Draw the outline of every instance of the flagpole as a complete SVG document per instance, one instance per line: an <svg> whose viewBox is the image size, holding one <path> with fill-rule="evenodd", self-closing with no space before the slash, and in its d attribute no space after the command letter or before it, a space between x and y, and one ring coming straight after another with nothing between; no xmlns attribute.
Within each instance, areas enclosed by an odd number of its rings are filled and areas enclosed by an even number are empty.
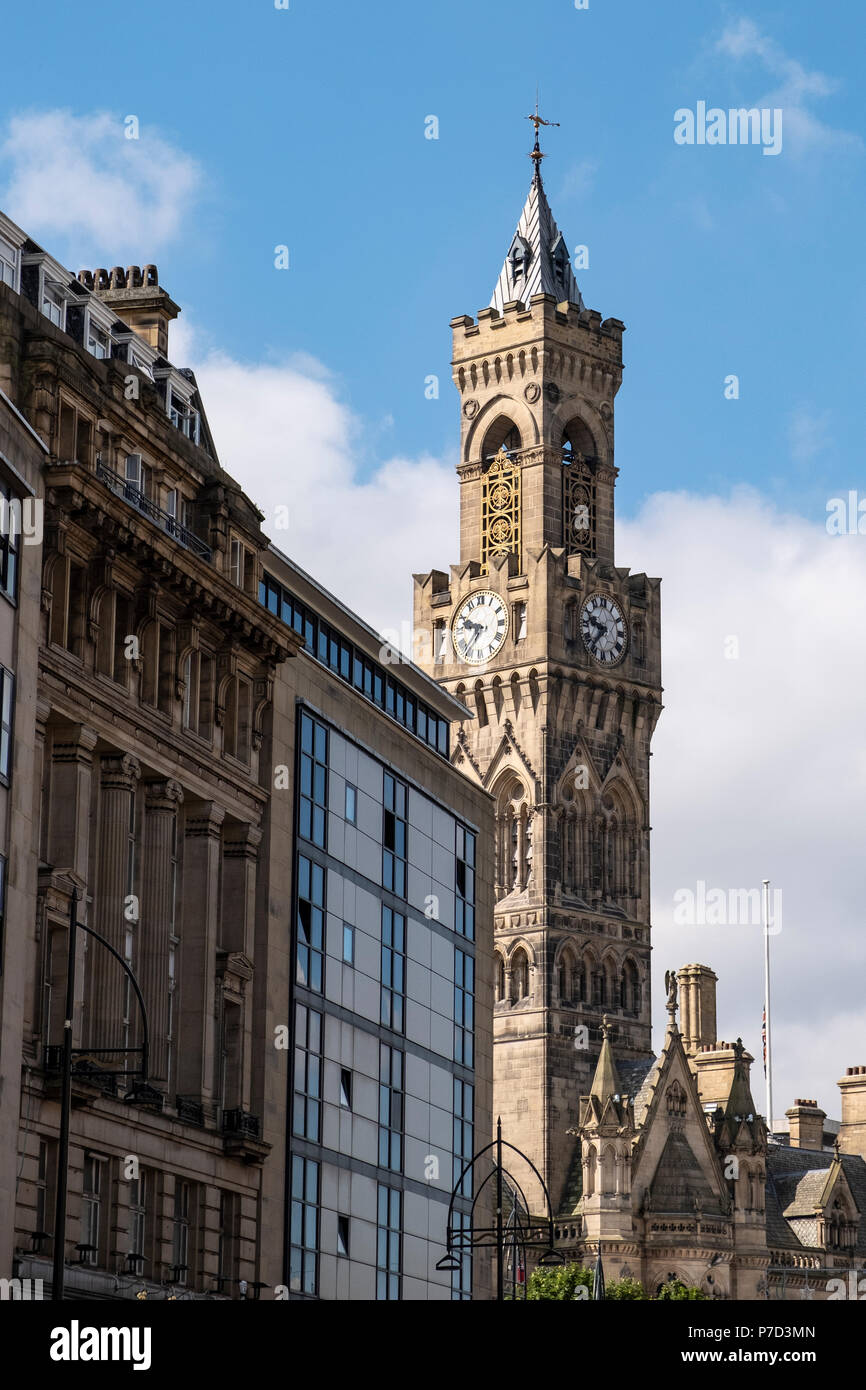
<svg viewBox="0 0 866 1390"><path fill-rule="evenodd" d="M772 1071L770 1002L770 960L769 937L769 893L770 881L765 879L763 883L764 949L764 1008L766 1041L765 1050L767 1126L771 1136L773 1132Z"/></svg>

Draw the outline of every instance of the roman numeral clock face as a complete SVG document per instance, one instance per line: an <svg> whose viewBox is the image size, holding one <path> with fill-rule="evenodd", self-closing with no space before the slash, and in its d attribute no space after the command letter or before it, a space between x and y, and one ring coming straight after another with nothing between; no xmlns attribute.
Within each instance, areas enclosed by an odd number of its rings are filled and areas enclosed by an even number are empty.
<svg viewBox="0 0 866 1390"><path fill-rule="evenodd" d="M485 590L474 593L461 604L454 616L452 624L452 641L457 659L468 664L481 664L491 659L502 647L508 630L508 612L505 604L497 593Z"/></svg>
<svg viewBox="0 0 866 1390"><path fill-rule="evenodd" d="M581 635L585 646L596 661L603 665L614 665L621 661L627 648L628 636L626 620L619 605L610 597L600 594L593 594L586 599L581 609L580 621Z"/></svg>

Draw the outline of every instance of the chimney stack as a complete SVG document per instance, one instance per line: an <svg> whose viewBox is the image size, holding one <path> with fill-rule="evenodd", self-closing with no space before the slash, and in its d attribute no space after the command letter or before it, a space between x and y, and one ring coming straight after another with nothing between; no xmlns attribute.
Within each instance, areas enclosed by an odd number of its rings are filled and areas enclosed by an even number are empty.
<svg viewBox="0 0 866 1390"><path fill-rule="evenodd" d="M180 308L159 285L157 266L147 265L142 268L135 266L113 268L109 274L105 269L78 272L78 280L115 311L124 322L140 337L163 356L168 355L168 324L180 314Z"/></svg>
<svg viewBox="0 0 866 1390"><path fill-rule="evenodd" d="M680 1006L679 1027L685 1051L691 1056L708 1045L716 1042L716 992L717 976L708 966L697 964L683 966L677 973L680 992Z"/></svg>
<svg viewBox="0 0 866 1390"><path fill-rule="evenodd" d="M814 1099L797 1099L792 1107L785 1112L790 1124L790 1147L800 1149L821 1150L823 1146L823 1124L827 1113L820 1109Z"/></svg>
<svg viewBox="0 0 866 1390"><path fill-rule="evenodd" d="M843 1153L856 1154L866 1158L866 1066L855 1066L847 1068L845 1076L838 1083L841 1093L841 1125L838 1136L840 1148Z"/></svg>

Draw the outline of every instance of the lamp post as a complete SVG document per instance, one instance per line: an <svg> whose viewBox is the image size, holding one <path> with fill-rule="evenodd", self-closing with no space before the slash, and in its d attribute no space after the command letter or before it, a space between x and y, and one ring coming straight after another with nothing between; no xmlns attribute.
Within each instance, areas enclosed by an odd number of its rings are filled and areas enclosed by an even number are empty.
<svg viewBox="0 0 866 1390"><path fill-rule="evenodd" d="M528 1156L502 1138L501 1119L497 1118L496 1139L478 1151L465 1165L452 1192L448 1210L446 1255L435 1265L438 1270L459 1271L462 1254L477 1248L494 1248L496 1252L496 1301L505 1301L505 1262L507 1245L512 1249L512 1288L516 1296L518 1257L528 1248L544 1249L539 1265L562 1263L563 1256L554 1248L554 1223L549 1196L544 1180ZM529 1166L541 1186L547 1214L545 1219L533 1223L529 1215L529 1207L520 1185L504 1166L502 1153L507 1148ZM461 1195L465 1179L479 1161L492 1151L494 1156L493 1168L479 1185L472 1200L469 1231L453 1225L455 1199ZM473 1221L478 1199L490 1181L494 1181L496 1202L495 1219L493 1226L477 1227ZM507 1185L513 1195L512 1212L506 1224L504 1216L504 1191ZM525 1226L520 1224L521 1208L526 1214Z"/></svg>
<svg viewBox="0 0 866 1390"><path fill-rule="evenodd" d="M132 969L119 953L102 935L83 923L79 923L77 918L78 886L73 878L69 920L66 992L61 1080L61 1114L59 1135L52 1285L52 1301L63 1301L65 1281L65 1237L68 1182L68 1164L73 1056L89 1050L73 1048L77 935L79 928L94 938L112 954L128 975L140 1008L142 1023L142 1043L140 1048L90 1049L102 1053L122 1054L141 1053L140 1068L107 1074L140 1076L142 1085L147 1085L149 1053L148 1022L143 996Z"/></svg>

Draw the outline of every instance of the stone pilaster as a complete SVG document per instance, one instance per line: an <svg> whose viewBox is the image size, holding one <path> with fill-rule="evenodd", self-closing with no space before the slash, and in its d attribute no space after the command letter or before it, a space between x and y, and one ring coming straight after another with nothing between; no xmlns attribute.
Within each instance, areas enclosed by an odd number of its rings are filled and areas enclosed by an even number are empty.
<svg viewBox="0 0 866 1390"><path fill-rule="evenodd" d="M179 1013L180 1031L177 1068L177 1089L180 1094L209 1101L213 1098L214 1020L214 1001L220 877L220 839L225 810L214 802L201 800L188 804L186 809L183 881L183 921L181 955L181 997Z"/></svg>
<svg viewBox="0 0 866 1390"><path fill-rule="evenodd" d="M84 882L88 882L91 783L93 767L93 751L99 738L96 731L82 724L54 728L52 741L50 801L46 853L48 861L58 869L70 869Z"/></svg>
<svg viewBox="0 0 866 1390"><path fill-rule="evenodd" d="M183 790L178 782L168 779L147 784L146 788L141 883L141 917L139 927L139 979L148 1012L150 1039L150 1081L156 1085L167 1085L170 1080L168 1064L168 1009L170 937L177 934L177 887L172 860L178 813L183 800ZM179 1025L177 1006L172 1020L175 1034Z"/></svg>
<svg viewBox="0 0 866 1390"><path fill-rule="evenodd" d="M222 903L220 945L229 952L242 952L252 958L255 908L255 891L258 854L263 832L252 824L236 824L226 829L223 846L222 885Z"/></svg>
<svg viewBox="0 0 866 1390"><path fill-rule="evenodd" d="M101 759L98 842L96 860L95 928L122 957L127 924L123 908L129 887L128 879L130 808L141 771L139 761L130 755L111 754ZM125 974L117 961L95 940L88 945L91 953L89 1008L90 1012L90 1045L95 1048L123 1047L123 1021L126 986ZM129 1046L138 1032L137 1011L132 1021Z"/></svg>

